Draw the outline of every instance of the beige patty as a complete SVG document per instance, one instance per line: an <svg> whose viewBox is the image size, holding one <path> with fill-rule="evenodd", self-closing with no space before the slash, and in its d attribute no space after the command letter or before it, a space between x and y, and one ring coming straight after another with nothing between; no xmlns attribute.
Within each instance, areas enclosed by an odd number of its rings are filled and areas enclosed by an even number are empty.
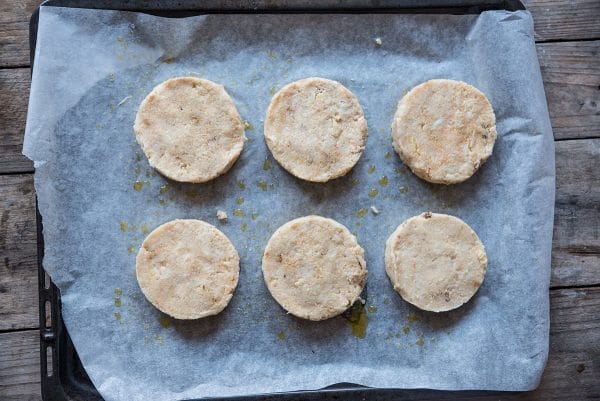
<svg viewBox="0 0 600 401"><path fill-rule="evenodd" d="M239 257L237 251L227 237L215 227L200 220L174 220L160 226L150 233L143 243L136 258L136 276L141 289L148 300L161 311L177 319L195 319L217 314L227 306L237 285L239 274Z"/></svg>
<svg viewBox="0 0 600 401"><path fill-rule="evenodd" d="M416 86L401 99L392 125L392 134L393 146L401 158L417 176L432 183L451 184L461 182L471 177L480 166L491 155L496 137L495 117L492 107L485 95L474 87L463 82L443 79L434 79Z"/></svg>
<svg viewBox="0 0 600 401"><path fill-rule="evenodd" d="M286 85L274 96L267 112L264 128L266 142L275 159L290 173L297 177L308 181L323 182L345 175L357 163L364 149L367 135L367 124L361 107L356 97L339 82L321 78L307 78Z"/></svg>
<svg viewBox="0 0 600 401"><path fill-rule="evenodd" d="M396 291L408 302L424 310L436 312L442 312L457 308L469 300L476 292L483 281L487 264L487 259L484 247L475 232L464 221L452 216L427 212L404 221L387 240L385 252L385 264L387 273Z"/></svg>
<svg viewBox="0 0 600 401"><path fill-rule="evenodd" d="M222 86L207 80L190 77L180 77L167 80L154 88L143 101L137 113L134 128L137 140L149 161L150 165L167 177L177 181L198 183L208 181L228 171L241 153L244 142L244 127L235 105Z"/></svg>
<svg viewBox="0 0 600 401"><path fill-rule="evenodd" d="M273 234L264 252L262 266L264 278L269 291L278 303L291 314L301 318L317 321L331 318L345 311L357 300L366 282L367 272L363 250L348 229L334 220L317 216L307 216L290 221L283 225Z"/></svg>

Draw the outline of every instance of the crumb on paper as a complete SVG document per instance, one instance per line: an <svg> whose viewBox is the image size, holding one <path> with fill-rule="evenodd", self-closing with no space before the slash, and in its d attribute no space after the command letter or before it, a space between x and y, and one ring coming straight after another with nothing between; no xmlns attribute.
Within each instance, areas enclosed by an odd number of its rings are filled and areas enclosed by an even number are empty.
<svg viewBox="0 0 600 401"><path fill-rule="evenodd" d="M130 95L126 97L121 100L117 105L117 107L121 106L122 105L128 101L128 100L132 98L132 96Z"/></svg>
<svg viewBox="0 0 600 401"><path fill-rule="evenodd" d="M376 215L378 215L380 213L378 209L374 206L371 206L371 211Z"/></svg>
<svg viewBox="0 0 600 401"><path fill-rule="evenodd" d="M376 45L378 46L382 46L382 41L380 37L378 37L374 39Z"/></svg>
<svg viewBox="0 0 600 401"><path fill-rule="evenodd" d="M223 221L227 220L228 217L226 212L222 210L218 210L217 213L217 218L219 221Z"/></svg>

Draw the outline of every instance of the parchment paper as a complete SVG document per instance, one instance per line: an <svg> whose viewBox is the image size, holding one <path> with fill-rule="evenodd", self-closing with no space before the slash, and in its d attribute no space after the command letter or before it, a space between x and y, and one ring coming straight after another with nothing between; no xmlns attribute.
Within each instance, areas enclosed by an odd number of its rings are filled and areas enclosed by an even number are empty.
<svg viewBox="0 0 600 401"><path fill-rule="evenodd" d="M93 383L107 400L170 400L206 396L223 396L319 388L343 381L377 387L455 389L529 390L536 387L548 354L548 293L554 194L554 154L553 141L533 39L532 20L528 12L489 11L479 15L218 15L168 19L136 13L41 7L24 153L36 163L35 183L43 224L45 247L44 267L61 290L64 320L81 359ZM205 185L179 185L154 173L134 139L132 128L137 107L148 92L161 81L179 75L199 76L224 84L249 126L244 153L227 174ZM289 220L312 213L334 218L354 231L365 250L369 274L365 297L366 335L344 315L324 322L305 322L285 314L268 293L261 275L261 253L274 230ZM432 77L458 79L472 84L487 94L496 112L498 136L493 155L475 176L459 186L429 185L409 172L392 150L389 127L399 99L410 88ZM262 139L263 117L274 92L288 82L313 75L339 80L358 96L370 126L366 150L356 167L347 176L325 184L310 184L291 177L271 157ZM241 277L231 304L220 316L188 322L174 321L162 315L145 300L134 279L135 255L147 232L174 218L200 218L217 226L232 240L241 255ZM456 311L440 314L423 313L408 305L393 290L383 270L384 241L402 220L428 210L456 215L472 226L486 246L489 264L485 282L473 300ZM216 221L218 208L230 214L226 224Z"/></svg>

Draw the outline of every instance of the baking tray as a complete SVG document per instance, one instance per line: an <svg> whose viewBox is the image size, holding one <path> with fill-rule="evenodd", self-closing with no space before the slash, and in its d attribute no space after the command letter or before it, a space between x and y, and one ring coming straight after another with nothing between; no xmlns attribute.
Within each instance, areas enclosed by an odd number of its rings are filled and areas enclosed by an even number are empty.
<svg viewBox="0 0 600 401"><path fill-rule="evenodd" d="M388 0L285 0L277 2L266 0L186 0L179 1L157 0L48 0L41 5L50 6L137 11L165 17L180 17L211 13L400 13L475 14L486 10L501 9L512 11L525 9L519 0L404 0L400 1ZM42 262L44 253L43 228L41 215L37 212L39 295L41 385L43 400L95 401L103 400L85 372L61 317L60 292L45 273ZM233 400L345 400L349 401L370 399L391 400L499 400L513 398L516 393L508 392L412 390L368 388L349 383L339 383L319 390L245 396L226 399ZM30 60L33 67L36 43L39 12L39 7L30 18Z"/></svg>

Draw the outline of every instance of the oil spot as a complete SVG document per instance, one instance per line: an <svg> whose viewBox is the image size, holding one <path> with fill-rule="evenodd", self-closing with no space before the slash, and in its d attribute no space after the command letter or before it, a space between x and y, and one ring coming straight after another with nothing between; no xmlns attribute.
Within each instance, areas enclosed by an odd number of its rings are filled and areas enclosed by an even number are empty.
<svg viewBox="0 0 600 401"><path fill-rule="evenodd" d="M159 188L159 193L162 194L166 193L170 188L170 186L168 183L163 185Z"/></svg>
<svg viewBox="0 0 600 401"><path fill-rule="evenodd" d="M389 152L387 152L384 157L386 159L390 159L391 157L391 153Z"/></svg>
<svg viewBox="0 0 600 401"><path fill-rule="evenodd" d="M133 189L136 191L141 191L144 185L144 183L140 181L135 181L133 184Z"/></svg>
<svg viewBox="0 0 600 401"><path fill-rule="evenodd" d="M421 318L415 314L409 314L408 317L407 316L409 322L413 323L421 320Z"/></svg>
<svg viewBox="0 0 600 401"><path fill-rule="evenodd" d="M367 309L368 312L371 313L375 313L377 311L377 307L374 305L369 305Z"/></svg>
<svg viewBox="0 0 600 401"><path fill-rule="evenodd" d="M363 218L368 212L369 211L365 208L361 208L357 213L357 215L359 218Z"/></svg>
<svg viewBox="0 0 600 401"><path fill-rule="evenodd" d="M243 210L239 209L235 209L233 212L234 216L239 217L245 217L245 212Z"/></svg>
<svg viewBox="0 0 600 401"><path fill-rule="evenodd" d="M244 203L245 200L244 197L240 197L242 196L236 198L236 204L240 205Z"/></svg>
<svg viewBox="0 0 600 401"><path fill-rule="evenodd" d="M172 324L171 318L169 316L162 314L159 317L159 323L161 327L165 328L169 328Z"/></svg>
<svg viewBox="0 0 600 401"><path fill-rule="evenodd" d="M374 165L370 165L372 166L369 166L367 171L368 171L369 174L371 174L375 172L376 171L376 167Z"/></svg>
<svg viewBox="0 0 600 401"><path fill-rule="evenodd" d="M377 196L378 194L378 189L374 188L373 188L371 189L370 189L368 193L369 197L373 198Z"/></svg>
<svg viewBox="0 0 600 401"><path fill-rule="evenodd" d="M389 181L387 176L382 176L378 181L379 185L383 187L387 186L389 182Z"/></svg>
<svg viewBox="0 0 600 401"><path fill-rule="evenodd" d="M399 188L399 192L403 194L407 193L408 191L408 187L404 186L402 186Z"/></svg>
<svg viewBox="0 0 600 401"><path fill-rule="evenodd" d="M263 191L267 191L267 185L266 181L262 180L260 180L257 184L258 187Z"/></svg>
<svg viewBox="0 0 600 401"><path fill-rule="evenodd" d="M271 168L271 164L269 160L267 159L265 159L262 167L264 171L269 171Z"/></svg>
<svg viewBox="0 0 600 401"><path fill-rule="evenodd" d="M121 317L122 317L120 312L115 312L114 314L115 320L119 321L120 319L121 321Z"/></svg>
<svg viewBox="0 0 600 401"><path fill-rule="evenodd" d="M120 222L120 229L122 232L126 232L128 228L128 223L126 221L122 220Z"/></svg>
<svg viewBox="0 0 600 401"><path fill-rule="evenodd" d="M360 302L356 302L344 315L348 322L351 327L352 333L356 338L363 339L366 337L367 328L368 324L368 318L365 309L364 305Z"/></svg>
<svg viewBox="0 0 600 401"><path fill-rule="evenodd" d="M245 182L240 180L238 180L237 183L238 188L242 190L244 190L246 187Z"/></svg>
<svg viewBox="0 0 600 401"><path fill-rule="evenodd" d="M423 338L421 337L419 337L415 343L415 344L419 346L423 346L424 344L425 343Z"/></svg>
<svg viewBox="0 0 600 401"><path fill-rule="evenodd" d="M404 334L407 335L410 333L410 329L409 327L405 325L402 329Z"/></svg>
<svg viewBox="0 0 600 401"><path fill-rule="evenodd" d="M285 341L286 336L284 331L282 330L283 331L279 331L278 336L279 340L283 341L284 339Z"/></svg>
<svg viewBox="0 0 600 401"><path fill-rule="evenodd" d="M240 228L242 232L245 232L247 229L247 223L245 222L241 224Z"/></svg>

